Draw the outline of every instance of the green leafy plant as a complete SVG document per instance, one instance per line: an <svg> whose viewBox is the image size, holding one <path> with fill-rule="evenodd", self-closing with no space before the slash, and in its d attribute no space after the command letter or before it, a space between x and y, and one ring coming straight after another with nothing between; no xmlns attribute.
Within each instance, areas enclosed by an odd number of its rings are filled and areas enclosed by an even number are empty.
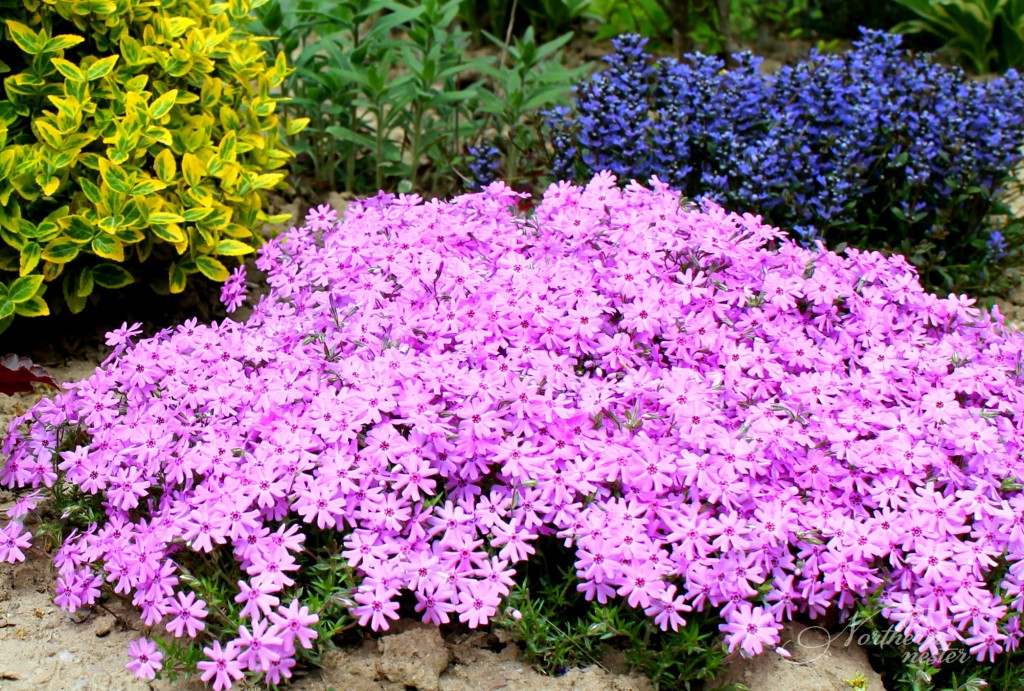
<svg viewBox="0 0 1024 691"><path fill-rule="evenodd" d="M538 44L531 26L521 37L508 44L493 35L486 34L501 50L498 64L485 66L482 70L490 79L489 88L478 90L479 112L483 117L482 124L475 128L477 133L495 133L488 140L503 155L503 170L489 177L499 177L514 185L531 188L538 177L538 171L547 167L539 114L541 110L568 96L571 84L585 75L586 67L569 69L558 59L560 50L572 39L573 33L568 33L544 44Z"/></svg>
<svg viewBox="0 0 1024 691"><path fill-rule="evenodd" d="M482 66L487 60L464 58L469 36L457 27L458 2L433 0L409 6L386 0L367 4L356 0L273 0L257 12L256 30L272 36L272 48L294 55L295 72L282 83L281 93L289 98L288 112L310 122L301 139L291 140L298 155L309 164L304 174L323 189L335 189L340 182L348 192L369 192L404 181L421 184L435 174L428 162L450 160L466 130L467 102L474 97L474 89L462 86L467 72Z"/></svg>
<svg viewBox="0 0 1024 691"><path fill-rule="evenodd" d="M1002 72L1010 68L1024 66L1024 0L895 0L901 5L913 11L918 18L900 23L892 30L897 33L928 33L941 40L946 48L958 54L966 64L979 74L995 71Z"/></svg>
<svg viewBox="0 0 1024 691"><path fill-rule="evenodd" d="M568 99L571 82L580 72L562 69L556 57L569 35L539 46L531 29L510 44L491 36L500 47L501 56L465 57L471 38L460 26L458 0L429 0L412 6L388 0L366 4L352 0L274 0L258 10L254 30L272 37L272 50L294 55L295 72L282 82L280 94L288 99L287 113L309 127L290 142L299 156L295 170L299 185L316 193L339 188L355 193L371 193L381 189L443 194L462 188L459 170L467 147L488 138L500 142L515 173L521 152L536 150L534 132L526 126L544 107L560 97Z"/></svg>
<svg viewBox="0 0 1024 691"><path fill-rule="evenodd" d="M192 274L223 282L229 272L222 259L251 253L259 238L250 230L269 220L263 210L262 191L277 186L283 176L277 171L291 155L280 141L277 99L270 94L290 72L282 54L268 70L255 38L233 28L250 10L249 0L209 4L187 0L129 6L106 0L85 4L64 0L49 3L4 1L1 6L5 19L0 44L6 98L0 105L0 329L7 328L14 316L38 316L63 303L74 313L83 310L96 288L117 289L145 277L160 291L182 292ZM61 278L63 299L43 296L47 286Z"/></svg>

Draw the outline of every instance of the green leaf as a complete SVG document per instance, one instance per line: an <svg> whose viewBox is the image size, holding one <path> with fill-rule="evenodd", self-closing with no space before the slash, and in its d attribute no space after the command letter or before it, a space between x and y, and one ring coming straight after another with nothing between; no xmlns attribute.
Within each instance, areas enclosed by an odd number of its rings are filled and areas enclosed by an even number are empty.
<svg viewBox="0 0 1024 691"><path fill-rule="evenodd" d="M210 257L200 256L195 261L199 272L208 278L213 281L220 282L226 281L229 276L227 268L219 261Z"/></svg>
<svg viewBox="0 0 1024 691"><path fill-rule="evenodd" d="M65 78L80 81L86 81L86 74L75 64L65 59L55 57L51 59L51 63Z"/></svg>
<svg viewBox="0 0 1024 691"><path fill-rule="evenodd" d="M16 279L9 287L9 299L16 304L25 302L35 296L43 282L43 276L39 274L33 274Z"/></svg>
<svg viewBox="0 0 1024 691"><path fill-rule="evenodd" d="M187 275L180 265L176 263L172 263L169 269L169 289L171 294L178 294L184 291L187 281Z"/></svg>
<svg viewBox="0 0 1024 691"><path fill-rule="evenodd" d="M77 297L85 298L92 294L94 286L94 278L91 268L84 268L75 278L74 292Z"/></svg>
<svg viewBox="0 0 1024 691"><path fill-rule="evenodd" d="M93 239L91 246L94 253L103 258L119 262L124 262L124 251L123 244L116 238L106 235L99 235Z"/></svg>
<svg viewBox="0 0 1024 691"><path fill-rule="evenodd" d="M183 242L186 238L184 234L176 224L154 224L149 228L153 235L160 239L172 244L177 244Z"/></svg>
<svg viewBox="0 0 1024 691"><path fill-rule="evenodd" d="M15 304L6 297L0 297L0 319L13 315L15 311Z"/></svg>
<svg viewBox="0 0 1024 691"><path fill-rule="evenodd" d="M50 312L46 303L41 297L35 296L23 302L14 304L14 312L18 315L24 317L48 316Z"/></svg>
<svg viewBox="0 0 1024 691"><path fill-rule="evenodd" d="M183 218L185 222L197 222L209 216L213 211L213 209L209 207L198 207L194 208L191 208L184 211Z"/></svg>
<svg viewBox="0 0 1024 691"><path fill-rule="evenodd" d="M79 245L73 241L63 238L59 238L50 242L42 249L41 256L43 260L57 264L61 264L66 263L74 259L79 254Z"/></svg>
<svg viewBox="0 0 1024 691"><path fill-rule="evenodd" d="M177 89L172 89L155 100L149 107L149 113L155 120L163 117L169 113L174 104L178 93Z"/></svg>
<svg viewBox="0 0 1024 691"><path fill-rule="evenodd" d="M218 242L214 250L215 254L226 256L239 256L251 253L254 251L252 247L236 240L228 239L223 239Z"/></svg>
<svg viewBox="0 0 1024 691"><path fill-rule="evenodd" d="M90 65L87 69L86 75L89 81L97 80L108 75L113 69L119 56L113 55L108 57L98 60Z"/></svg>
<svg viewBox="0 0 1024 691"><path fill-rule="evenodd" d="M132 187L130 194L134 196L146 196L158 191L165 189L166 185L162 181L150 179L138 183Z"/></svg>
<svg viewBox="0 0 1024 691"><path fill-rule="evenodd" d="M72 275L66 274L62 284L64 298L69 310L74 314L80 313L84 308L87 301L85 297L80 297L75 294L75 290L74 281Z"/></svg>
<svg viewBox="0 0 1024 691"><path fill-rule="evenodd" d="M149 214L149 220L150 224L161 224L180 223L185 222L186 219L182 216L178 214L167 212L157 212Z"/></svg>
<svg viewBox="0 0 1024 691"><path fill-rule="evenodd" d="M128 285L134 282L134 278L128 271L121 267L111 263L101 263L91 268L93 278L96 284L108 289L117 289Z"/></svg>
<svg viewBox="0 0 1024 691"><path fill-rule="evenodd" d="M7 25L16 44L23 52L31 55L35 55L41 53L45 45L45 41L42 37L25 25L13 20L7 20ZM8 315L0 315L1 318Z"/></svg>
<svg viewBox="0 0 1024 691"><path fill-rule="evenodd" d="M21 249L20 253L19 276L26 276L34 270L40 261L42 249L40 245L35 242L29 242Z"/></svg>
<svg viewBox="0 0 1024 691"><path fill-rule="evenodd" d="M82 43L85 39L80 36L64 34L53 37L46 41L41 52L44 53L51 52L55 52L69 48Z"/></svg>
<svg viewBox="0 0 1024 691"><path fill-rule="evenodd" d="M348 141L372 150L376 145L375 141L372 137L357 132L345 127L337 126L331 126L324 129L327 133L342 141Z"/></svg>
<svg viewBox="0 0 1024 691"><path fill-rule="evenodd" d="M176 161L170 149L164 149L154 158L154 168L158 178L165 184L170 184L174 181L176 174Z"/></svg>
<svg viewBox="0 0 1024 691"><path fill-rule="evenodd" d="M116 192L127 195L131 193L133 186L128 174L119 167L109 164L101 165L101 175L104 182L109 187Z"/></svg>

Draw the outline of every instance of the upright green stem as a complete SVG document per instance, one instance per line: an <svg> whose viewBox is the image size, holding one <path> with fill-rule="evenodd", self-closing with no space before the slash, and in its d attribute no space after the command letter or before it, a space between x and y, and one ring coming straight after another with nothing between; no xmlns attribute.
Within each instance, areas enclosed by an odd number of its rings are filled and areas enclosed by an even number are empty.
<svg viewBox="0 0 1024 691"><path fill-rule="evenodd" d="M417 98L416 104L414 110L411 157L411 164L409 178L414 188L418 190L417 179L420 154L421 129L423 113L421 99Z"/></svg>
<svg viewBox="0 0 1024 691"><path fill-rule="evenodd" d="M346 191L350 192L354 191L355 165L356 160L354 143L348 145L351 150L346 158ZM350 102L348 126L355 132L357 128L357 114L354 97ZM353 41L353 53L356 54L360 45L359 22L354 20L352 29Z"/></svg>
<svg viewBox="0 0 1024 691"><path fill-rule="evenodd" d="M383 155L384 119L383 104L379 93L375 97L375 111L377 122L375 133L376 168L375 183L378 190L383 189Z"/></svg>

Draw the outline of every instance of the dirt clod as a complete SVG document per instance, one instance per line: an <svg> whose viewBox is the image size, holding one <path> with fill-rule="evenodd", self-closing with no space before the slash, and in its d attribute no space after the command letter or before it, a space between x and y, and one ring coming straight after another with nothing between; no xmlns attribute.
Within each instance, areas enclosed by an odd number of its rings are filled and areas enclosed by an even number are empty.
<svg viewBox="0 0 1024 691"><path fill-rule="evenodd" d="M418 626L399 634L379 639L379 649L381 653L380 668L381 675L393 682L415 687L421 691L438 691L440 676L449 665L451 655L436 627Z"/></svg>

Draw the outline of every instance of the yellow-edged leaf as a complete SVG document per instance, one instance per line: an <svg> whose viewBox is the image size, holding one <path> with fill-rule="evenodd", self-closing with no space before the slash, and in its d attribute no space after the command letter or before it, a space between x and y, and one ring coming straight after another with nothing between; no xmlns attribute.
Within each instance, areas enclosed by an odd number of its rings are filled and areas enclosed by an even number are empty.
<svg viewBox="0 0 1024 691"><path fill-rule="evenodd" d="M36 120L35 123L40 136L44 143L55 149L60 149L63 143L63 137L56 127L43 120Z"/></svg>
<svg viewBox="0 0 1024 691"><path fill-rule="evenodd" d="M205 256L201 256L196 258L195 262L199 272L211 280L218 282L223 282L229 277L229 273L226 267L219 261L210 257Z"/></svg>
<svg viewBox="0 0 1024 691"><path fill-rule="evenodd" d="M100 171L103 182L112 190L120 194L129 195L134 185L130 175L118 166L105 159L100 159Z"/></svg>
<svg viewBox="0 0 1024 691"><path fill-rule="evenodd" d="M268 173L255 176L252 185L252 189L270 189L276 186L284 177L284 173Z"/></svg>
<svg viewBox="0 0 1024 691"><path fill-rule="evenodd" d="M106 76L113 70L119 56L117 55L113 55L97 60L88 67L86 73L87 79L90 81L96 80Z"/></svg>
<svg viewBox="0 0 1024 691"><path fill-rule="evenodd" d="M31 55L35 55L42 52L45 45L45 39L25 25L13 20L7 20L7 26L11 33L12 38L18 47L24 52Z"/></svg>
<svg viewBox="0 0 1024 691"><path fill-rule="evenodd" d="M169 113L175 102L178 93L177 89L172 89L158 98L149 105L149 113L155 120L163 117Z"/></svg>
<svg viewBox="0 0 1024 691"><path fill-rule="evenodd" d="M251 253L255 250L252 247L236 240L230 239L222 239L217 244L214 250L215 254L226 256L239 256Z"/></svg>
<svg viewBox="0 0 1024 691"><path fill-rule="evenodd" d="M86 74L75 64L65 59L55 57L51 59L51 64L66 78L81 81L86 81ZM51 101L58 97L50 96Z"/></svg>
<svg viewBox="0 0 1024 691"><path fill-rule="evenodd" d="M128 271L121 267L110 263L101 263L91 268L91 273L96 284L104 288L111 289L121 288L134 282L134 278Z"/></svg>
<svg viewBox="0 0 1024 691"><path fill-rule="evenodd" d="M72 47L81 43L85 40L83 37L69 34L62 34L51 38L46 41L41 52L45 53L50 52L55 52Z"/></svg>
<svg viewBox="0 0 1024 691"><path fill-rule="evenodd" d="M186 241L186 237L180 227L175 223L171 223L166 225L162 225L156 224L151 226L150 231L157 237L166 242L176 245Z"/></svg>
<svg viewBox="0 0 1024 691"><path fill-rule="evenodd" d="M93 292L94 286L94 278L91 268L86 268L79 272L74 281L74 292L77 297L88 297Z"/></svg>
<svg viewBox="0 0 1024 691"><path fill-rule="evenodd" d="M50 313L47 304L41 297L35 296L23 302L14 304L14 313L20 316L25 317L48 316Z"/></svg>
<svg viewBox="0 0 1024 691"><path fill-rule="evenodd" d="M169 289L172 294L178 294L184 291L187 281L187 275L177 263L172 263L169 270Z"/></svg>
<svg viewBox="0 0 1024 691"><path fill-rule="evenodd" d="M26 276L34 270L40 261L42 248L37 242L29 242L20 250L19 276Z"/></svg>
<svg viewBox="0 0 1024 691"><path fill-rule="evenodd" d="M9 287L9 299L16 304L28 301L38 293L39 289L43 282L43 276L39 274L33 274L17 278Z"/></svg>
<svg viewBox="0 0 1024 691"><path fill-rule="evenodd" d="M49 242L42 250L40 255L43 260L56 264L63 264L72 260L78 255L79 249L79 245L70 240L63 238L59 238Z"/></svg>
<svg viewBox="0 0 1024 691"><path fill-rule="evenodd" d="M146 196L166 188L165 184L159 180L149 179L138 183L132 187L130 194L134 196Z"/></svg>
<svg viewBox="0 0 1024 691"><path fill-rule="evenodd" d="M60 180L56 177L52 176L41 181L37 180L45 196L52 196L58 189L60 185Z"/></svg>
<svg viewBox="0 0 1024 691"><path fill-rule="evenodd" d="M176 161L170 149L164 149L154 158L154 168L157 176L164 184L171 184L174 180L177 172Z"/></svg>
<svg viewBox="0 0 1024 691"><path fill-rule="evenodd" d="M196 222L206 218L209 214L213 212L213 209L209 207L197 207L195 208L191 208L184 211L183 218L185 222Z"/></svg>
<svg viewBox="0 0 1024 691"><path fill-rule="evenodd" d="M114 237L107 235L100 235L93 239L91 246L94 253L103 258L118 262L124 262L124 247L120 240Z"/></svg>
<svg viewBox="0 0 1024 691"><path fill-rule="evenodd" d="M310 118L295 118L288 121L286 128L286 135L291 136L297 134L306 128L310 122Z"/></svg>
<svg viewBox="0 0 1024 691"><path fill-rule="evenodd" d="M185 218L179 214L168 212L156 212L149 215L149 222L152 224L163 224L180 223L185 222Z"/></svg>
<svg viewBox="0 0 1024 691"><path fill-rule="evenodd" d="M188 152L182 156L182 173L186 183L190 186L197 186L206 174L206 168L195 154Z"/></svg>

